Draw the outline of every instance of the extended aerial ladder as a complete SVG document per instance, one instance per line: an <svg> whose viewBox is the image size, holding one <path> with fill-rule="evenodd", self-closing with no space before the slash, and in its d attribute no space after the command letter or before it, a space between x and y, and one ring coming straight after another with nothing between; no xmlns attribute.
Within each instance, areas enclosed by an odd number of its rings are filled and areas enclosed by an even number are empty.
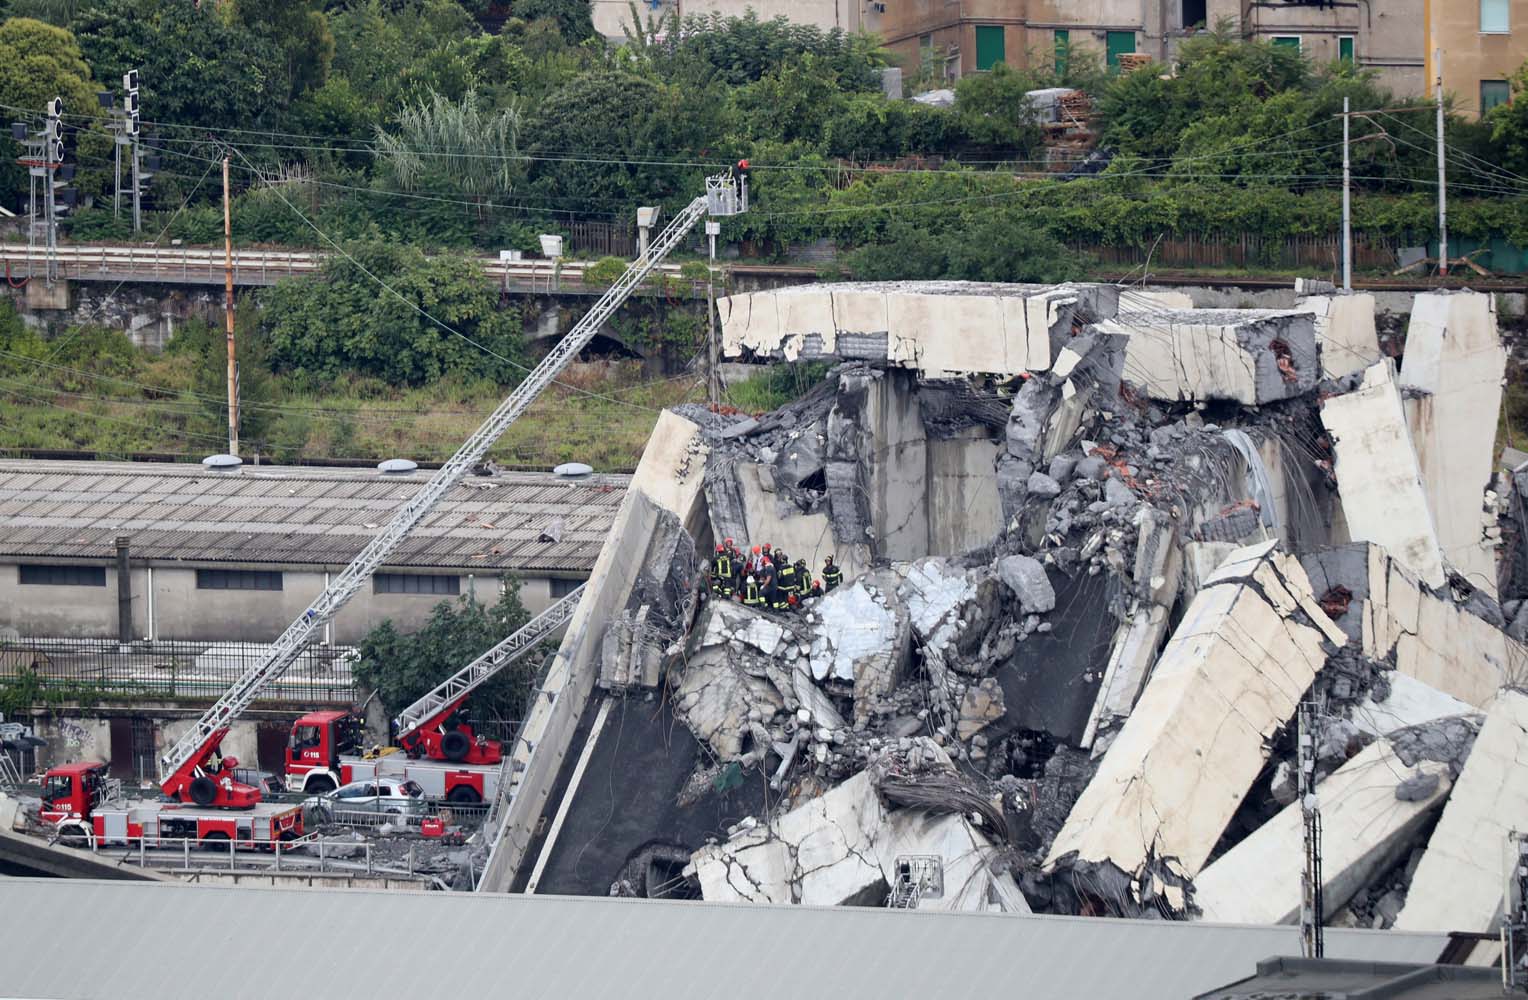
<svg viewBox="0 0 1528 1000"><path fill-rule="evenodd" d="M497 764L502 759L502 747L499 741L478 738L469 723L463 722L448 730L442 727L471 693L565 625L573 616L584 589L581 584L526 624L399 713L394 720L394 733L399 745L411 756L423 756L471 764Z"/></svg>
<svg viewBox="0 0 1528 1000"><path fill-rule="evenodd" d="M273 642L264 657L241 676L160 759L161 788L166 795L184 801L235 808L250 808L261 799L257 788L233 780L231 763L220 756L220 745L232 725L267 685L279 678L304 649L314 633L357 593L416 524L456 485L593 337L604 323L704 216L734 216L747 210L747 181L720 174L706 179L706 192L685 207L564 337L416 494L401 506L389 522L319 596L308 609Z"/></svg>

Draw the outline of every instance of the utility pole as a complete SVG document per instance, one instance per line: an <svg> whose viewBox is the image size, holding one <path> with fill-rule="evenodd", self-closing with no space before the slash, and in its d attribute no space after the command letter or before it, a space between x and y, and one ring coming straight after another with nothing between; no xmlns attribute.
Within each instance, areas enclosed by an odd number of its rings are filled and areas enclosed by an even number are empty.
<svg viewBox="0 0 1528 1000"><path fill-rule="evenodd" d="M1301 880L1302 896L1300 915L1302 954L1308 958L1324 958L1323 921L1324 913L1320 845L1321 824L1317 796L1314 789L1316 759L1315 744L1315 704L1309 701L1302 701L1298 708L1297 721L1298 791L1304 822L1304 867Z"/></svg>
<svg viewBox="0 0 1528 1000"><path fill-rule="evenodd" d="M222 161L223 181L223 201L225 232L225 305L227 360L228 430L229 443L228 454L238 456L238 406L232 249L231 241L230 170L230 159L226 154Z"/></svg>
<svg viewBox="0 0 1528 1000"><path fill-rule="evenodd" d="M1351 178L1350 159L1350 100L1345 96L1343 118L1343 178L1342 219L1342 287L1345 292L1352 292L1352 269L1351 209L1350 182Z"/></svg>
<svg viewBox="0 0 1528 1000"><path fill-rule="evenodd" d="M1449 262L1447 223L1446 160L1442 49L1435 49L1435 62L1438 68L1436 83L1436 124L1439 238L1439 274L1447 277Z"/></svg>
<svg viewBox="0 0 1528 1000"><path fill-rule="evenodd" d="M715 324L715 306L714 283L716 264L716 239L720 232L720 223L709 219L705 224L709 250L708 279L708 327L707 331L708 353L708 401L713 411L720 405L721 394L720 361L720 353Z"/></svg>

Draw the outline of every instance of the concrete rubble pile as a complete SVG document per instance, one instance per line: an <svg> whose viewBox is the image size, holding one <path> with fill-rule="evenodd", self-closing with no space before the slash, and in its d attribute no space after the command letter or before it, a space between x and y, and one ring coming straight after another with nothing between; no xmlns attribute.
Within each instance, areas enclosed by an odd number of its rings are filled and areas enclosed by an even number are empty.
<svg viewBox="0 0 1528 1000"><path fill-rule="evenodd" d="M1311 295L1282 310L1194 310L1185 296L1098 286L1020 286L941 282L810 286L734 296L719 303L724 351L735 361L831 363L826 378L798 401L759 417L679 407L706 452L696 517L664 520L675 569L653 579L694 580L695 558L729 537L745 548L766 541L816 570L832 554L845 583L791 613L773 613L703 592L694 619L670 586L633 598L603 634L611 687L657 688L705 751L707 775L727 766L768 786L769 808L694 845L686 873L706 899L1292 922L1298 914L1303 812L1297 797L1296 708L1314 702L1314 786L1327 831L1324 916L1337 923L1486 932L1498 921L1505 831L1528 826L1528 772L1519 766L1528 628L1528 470L1493 476L1493 443L1504 361L1491 297L1463 291L1417 295L1401 364L1380 354L1372 297ZM661 654L631 655L632 614L647 606L668 631ZM1456 882L1468 888L1452 906L1429 901ZM1465 845L1489 812L1490 844Z"/></svg>

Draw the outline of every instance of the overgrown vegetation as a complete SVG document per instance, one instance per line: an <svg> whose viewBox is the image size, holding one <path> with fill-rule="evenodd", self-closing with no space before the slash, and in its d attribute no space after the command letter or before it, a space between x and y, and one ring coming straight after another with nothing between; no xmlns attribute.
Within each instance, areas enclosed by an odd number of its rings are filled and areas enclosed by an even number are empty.
<svg viewBox="0 0 1528 1000"><path fill-rule="evenodd" d="M354 674L359 685L373 689L390 718L461 668L527 623L531 617L519 598L520 580L508 575L502 579L502 592L497 602L489 607L465 595L454 601L442 601L434 607L425 626L411 633L400 633L389 619L372 629L360 642ZM533 651L474 691L471 704L478 715L512 721L520 718L542 657Z"/></svg>
<svg viewBox="0 0 1528 1000"><path fill-rule="evenodd" d="M82 450L114 458L144 453L197 458L226 448L225 341L223 331L197 319L181 324L163 352L135 348L121 333L90 327L75 328L48 342L22 323L9 303L0 299L0 449ZM240 364L241 442L246 456L257 451L265 462L311 461L332 458L378 460L403 455L423 462L448 457L506 394L507 386L466 366L420 385L391 385L378 376L346 372L331 379L319 374L269 371L272 349L253 308L239 311L237 341ZM635 467L659 408L704 397L697 376L657 378L644 374L640 361L598 361L572 365L495 447L491 455L499 464L544 468L575 459L608 471ZM703 328L703 320L686 313L689 323ZM637 310L631 323L648 314Z"/></svg>
<svg viewBox="0 0 1528 1000"><path fill-rule="evenodd" d="M77 185L86 202L108 191L111 147L94 91L139 68L147 135L164 163L153 181L147 231L165 242L218 243L222 226L215 173L225 148L234 158L233 228L239 242L342 248L319 281L284 282L243 305L239 333L244 438L280 460L319 456L440 458L534 360L532 308L485 283L463 251L536 250L537 235L601 221L626 227L636 205L663 205L667 219L700 189L702 178L746 157L753 163L753 209L724 230L747 254L778 259L793 247L826 239L837 251L833 272L857 277L1051 281L1086 276L1089 247L1150 247L1164 237L1258 236L1266 246L1338 230L1341 103L1386 110L1354 122L1355 230L1403 245L1425 243L1435 227L1430 105L1386 93L1369 74L1344 64L1314 65L1294 51L1243 39L1224 27L1183 40L1174 64L1113 76L1083 47L961 79L948 109L884 97L880 71L890 60L874 38L745 16L653 19L632 5L624 45L595 38L584 0L521 0L494 34L481 26L504 8L477 0L239 0L199 6L175 0L0 0L0 92L13 117L34 117L50 95L64 95ZM111 453L210 450L225 432L218 334L192 323L157 357L98 331L70 331L47 345L30 332L0 331L0 447L74 447ZM541 465L573 457L606 468L633 464L655 407L697 395L693 378L643 384L633 361L582 370L583 390L555 390L509 434L498 458ZM1503 169L1528 171L1528 99L1474 121L1450 113L1452 237L1528 245L1528 196ZM1097 175L1065 179L1045 170L1042 132L1024 94L1058 84L1090 93L1111 163ZM700 269L621 311L606 330L631 351L681 364L699 353L705 318L677 293L705 272ZM71 238L122 241L133 234L98 203L70 215ZM0 201L18 205L26 186L10 138L0 138ZM591 284L614 282L623 265L614 258L589 267Z"/></svg>
<svg viewBox="0 0 1528 1000"><path fill-rule="evenodd" d="M777 256L794 244L831 238L866 276L894 273L905 259L906 277L988 275L1009 279L1073 273L1082 262L1060 251L1060 245L1148 245L1161 236L1251 233L1272 240L1336 229L1342 101L1386 111L1355 122L1356 225L1371 236L1414 241L1431 232L1431 110L1424 100L1396 98L1349 64L1313 65L1296 50L1245 40L1227 26L1183 40L1175 64L1112 77L1084 47L961 79L950 109L885 98L878 73L889 60L874 38L748 17L654 18L631 5L625 44L611 48L594 35L583 0L522 0L496 35L481 29L481 0L365 0L339 5L307 0L191 5L174 0L80 0L70 3L8 1L0 7L0 91L23 112L62 92L82 129L73 135L83 195L106 190L110 151L92 93L130 67L142 70L144 111L165 166L154 181L152 226L188 243L215 242L222 222L205 176L224 142L235 146L235 231L241 241L323 246L321 237L419 246L534 249L536 233L565 230L573 221L627 221L635 205L661 204L673 211L698 190L702 176L747 156L754 164L754 211L728 228L754 252ZM1528 102L1518 101L1477 122L1450 114L1448 130L1456 155L1451 226L1460 238L1528 243L1528 197L1494 165L1528 170ZM1101 176L1062 181L1043 172L1041 131L1023 94L1055 84L1088 90L1100 112L1103 144L1116 158ZM124 239L124 225L89 207L70 223L76 239ZM0 165L0 201L16 202L25 177ZM1011 228L1027 231L1021 242L991 237Z"/></svg>

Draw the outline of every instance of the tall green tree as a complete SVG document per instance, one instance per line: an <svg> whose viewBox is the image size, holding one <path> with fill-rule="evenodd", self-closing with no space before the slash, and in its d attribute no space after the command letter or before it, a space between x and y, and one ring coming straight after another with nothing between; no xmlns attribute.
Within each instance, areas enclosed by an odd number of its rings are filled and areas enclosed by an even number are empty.
<svg viewBox="0 0 1528 1000"><path fill-rule="evenodd" d="M595 30L592 22L591 5L587 0L513 0L510 6L512 15L528 22L547 19L556 23L559 33L568 41L578 43L595 36Z"/></svg>
<svg viewBox="0 0 1528 1000"><path fill-rule="evenodd" d="M236 0L232 7L234 21L252 33L264 38L280 50L285 71L286 90L284 103L296 98L309 89L320 87L327 80L336 46L322 4L312 0Z"/></svg>
<svg viewBox="0 0 1528 1000"><path fill-rule="evenodd" d="M521 582L512 576L503 577L503 593L493 606L485 606L464 596L455 601L438 603L424 627L411 633L400 632L389 619L369 632L359 645L359 661L353 670L360 684L374 688L388 716L394 715L531 620L519 597ZM542 657L533 651L480 687L471 698L478 715L489 714L508 720L519 719Z"/></svg>
<svg viewBox="0 0 1528 1000"><path fill-rule="evenodd" d="M269 344L273 369L327 382L351 372L379 378L393 385L422 385L451 374L490 378L500 383L517 382L523 346L519 313L499 306L497 290L486 280L476 262L461 256L427 257L418 249L379 238L346 246L347 255L334 255L325 266L322 280L286 279L261 295L261 322Z"/></svg>
<svg viewBox="0 0 1528 1000"><path fill-rule="evenodd" d="M73 116L94 114L97 107L90 70L73 35L69 31L30 18L10 18L0 23L0 102L30 111L33 122L40 123L45 102L55 97L63 98L66 114ZM21 147L11 139L8 127L0 138L0 204L20 208L27 189L27 172L15 162L22 153ZM12 112L8 121L28 115Z"/></svg>
<svg viewBox="0 0 1528 1000"><path fill-rule="evenodd" d="M1491 111L1487 118L1491 131L1492 140L1499 148L1503 167L1519 175L1528 174L1528 62L1525 62L1514 74L1511 80L1512 102L1500 105Z"/></svg>
<svg viewBox="0 0 1528 1000"><path fill-rule="evenodd" d="M265 38L219 16L211 3L198 8L180 0L94 0L75 17L74 28L87 61L117 91L121 75L131 69L139 69L143 117L149 121L218 128L256 128L273 124L287 104L289 93L285 57L279 48Z"/></svg>

